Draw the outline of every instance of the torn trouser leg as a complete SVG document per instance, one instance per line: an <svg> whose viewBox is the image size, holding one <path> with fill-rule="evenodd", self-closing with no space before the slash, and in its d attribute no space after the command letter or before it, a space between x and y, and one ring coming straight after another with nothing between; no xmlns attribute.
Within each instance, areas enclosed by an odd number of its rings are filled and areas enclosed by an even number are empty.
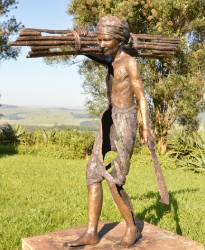
<svg viewBox="0 0 205 250"><path fill-rule="evenodd" d="M96 182L101 182L104 178L119 185L123 185L125 182L126 176L128 173L130 165L130 160L133 150L136 133L137 119L136 106L134 106L129 109L123 110L118 109L109 107L102 115L101 120L101 125L97 134L94 145L91 157L87 166L87 170L86 174L87 186ZM103 161L105 154L111 150L118 151L119 155L113 162L114 167L110 174L107 172Z"/></svg>
<svg viewBox="0 0 205 250"><path fill-rule="evenodd" d="M113 124L116 130L119 139L114 141L116 149L119 155L118 156L113 162L115 167L113 169L110 174L115 178L119 179L122 183L123 184L124 184L126 179L126 175L128 174L130 166L130 159L132 155L136 135L137 121L137 117L136 106L134 106L129 109L123 110L122 110L115 108L112 109L112 114ZM112 135L111 137L111 145L113 144Z"/></svg>

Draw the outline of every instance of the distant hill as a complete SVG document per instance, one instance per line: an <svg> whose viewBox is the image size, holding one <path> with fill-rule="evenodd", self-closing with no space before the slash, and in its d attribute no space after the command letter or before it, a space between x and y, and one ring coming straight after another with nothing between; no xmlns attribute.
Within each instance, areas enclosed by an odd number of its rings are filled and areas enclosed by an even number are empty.
<svg viewBox="0 0 205 250"><path fill-rule="evenodd" d="M97 121L89 117L87 112L84 108L76 107L44 107L39 107L41 106L35 107L31 107L27 106L27 107L12 105L7 105L3 104L0 108L0 111L3 115L0 120L0 125L7 123L12 124L18 124L26 126L45 126L49 127L54 126L68 125L73 126L78 126L97 127Z"/></svg>
<svg viewBox="0 0 205 250"><path fill-rule="evenodd" d="M0 114L2 113L4 116L0 120L0 124L5 121L6 122L17 123L15 122L21 120L21 123L29 123L29 125L40 123L50 124L49 126L54 123L65 124L74 125L78 125L87 123L89 124L93 122L93 119L89 118L89 116L84 107L80 106L73 106L75 107L70 106L58 107L52 106L30 105L22 106L3 104L1 104L0 109ZM205 123L205 112L198 115L201 119L201 123Z"/></svg>
<svg viewBox="0 0 205 250"><path fill-rule="evenodd" d="M78 109L85 110L85 107L81 106L65 106L61 107L57 106L50 106L36 105L24 105L21 107L36 108L52 108L65 109L69 109L73 110Z"/></svg>
<svg viewBox="0 0 205 250"><path fill-rule="evenodd" d="M0 109L1 110L2 109L13 108L17 108L17 106L15 105L11 105L1 104Z"/></svg>

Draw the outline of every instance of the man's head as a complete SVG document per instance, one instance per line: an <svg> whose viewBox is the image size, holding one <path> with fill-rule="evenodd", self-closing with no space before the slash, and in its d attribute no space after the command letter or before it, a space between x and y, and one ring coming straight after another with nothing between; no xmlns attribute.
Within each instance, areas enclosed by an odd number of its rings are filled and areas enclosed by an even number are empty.
<svg viewBox="0 0 205 250"><path fill-rule="evenodd" d="M109 35L113 37L119 41L125 43L127 43L129 39L129 28L128 23L124 20L117 18L119 17L113 16L104 16L106 17L102 17L97 24L96 30L97 32L97 34L105 34Z"/></svg>

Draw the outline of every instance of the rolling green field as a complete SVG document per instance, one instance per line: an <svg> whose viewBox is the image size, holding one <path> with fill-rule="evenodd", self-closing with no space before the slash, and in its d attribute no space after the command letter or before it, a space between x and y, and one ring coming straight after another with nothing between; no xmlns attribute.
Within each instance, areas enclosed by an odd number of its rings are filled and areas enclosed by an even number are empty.
<svg viewBox="0 0 205 250"><path fill-rule="evenodd" d="M39 157L28 155L16 155L10 156L4 155L0 155L0 244L0 250L12 250L21 249L21 239L29 236L76 226L86 224L87 222L87 189L85 183L85 173L87 160L67 160ZM132 200L135 212L135 217L139 218L165 229L192 239L205 244L205 201L204 197L205 189L205 175L181 170L171 169L165 161L162 164L163 170L170 196L170 206L159 203L160 198L155 180L153 169L150 156L143 153L137 156L133 155L131 169L125 187L129 194ZM109 192L106 183L103 183L104 189L104 200L101 220L107 220L112 222L122 220Z"/></svg>
<svg viewBox="0 0 205 250"><path fill-rule="evenodd" d="M96 121L90 118L84 109L76 109L54 108L36 108L22 107L14 106L4 105L0 108L0 113L4 114L0 121L0 125L5 123L14 124L26 125L39 126L55 126L63 124L67 125L82 126L96 126Z"/></svg>

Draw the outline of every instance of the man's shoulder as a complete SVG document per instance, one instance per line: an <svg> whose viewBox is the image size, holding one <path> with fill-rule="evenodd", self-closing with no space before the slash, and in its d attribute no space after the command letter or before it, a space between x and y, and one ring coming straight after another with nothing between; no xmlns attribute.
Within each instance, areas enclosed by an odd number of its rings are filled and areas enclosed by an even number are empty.
<svg viewBox="0 0 205 250"><path fill-rule="evenodd" d="M129 62L136 63L137 63L136 59L135 58L128 54L124 51L122 53L123 58L129 61Z"/></svg>
<svg viewBox="0 0 205 250"><path fill-rule="evenodd" d="M122 64L126 71L129 76L134 75L135 75L135 77L139 78L140 76L139 66L137 61L136 59L125 52L123 52Z"/></svg>

